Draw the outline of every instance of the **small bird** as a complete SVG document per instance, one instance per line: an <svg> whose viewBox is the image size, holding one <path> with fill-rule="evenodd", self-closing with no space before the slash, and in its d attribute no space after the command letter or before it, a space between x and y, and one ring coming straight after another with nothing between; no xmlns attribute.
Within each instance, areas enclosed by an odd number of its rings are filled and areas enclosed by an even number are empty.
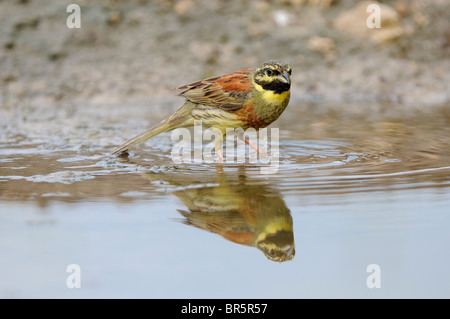
<svg viewBox="0 0 450 319"><path fill-rule="evenodd" d="M195 120L201 120L202 125L207 128L214 128L220 130L224 136L228 128L236 129L240 127L244 130L248 128L260 129L266 127L279 118L289 103L291 80L291 68L288 64L275 61L265 62L261 67L245 69L225 75L204 79L178 88L179 96L183 96L186 100L182 107L173 114L158 124L137 136L131 139L121 146L115 149L112 154L125 152L131 147L158 134L178 128L193 126ZM221 140L216 139L215 149L219 157L219 161L223 161L222 145ZM250 146L259 151L257 147L253 146L243 135L238 136Z"/></svg>
<svg viewBox="0 0 450 319"><path fill-rule="evenodd" d="M282 194L275 185L267 184L264 179L256 180L248 174L253 170L244 165L238 167L236 171L224 171L222 166L217 165L218 174L180 174L166 170L160 171L156 174L151 170L144 170L140 172L142 176L152 182L161 183L175 187L177 190L173 193L186 208L177 210L183 216L174 220L221 236L227 240L240 245L257 248L270 260L280 262L291 260L295 257L295 246L293 220L291 212L283 198Z"/></svg>
<svg viewBox="0 0 450 319"><path fill-rule="evenodd" d="M293 226L293 220L289 210L281 196L276 190L266 186L238 184L226 182L217 186L188 188L174 193L189 210L177 210L185 218L179 221L185 224L217 234L230 241L238 244L258 248L270 260L280 262L291 260L295 257L295 248Z"/></svg>

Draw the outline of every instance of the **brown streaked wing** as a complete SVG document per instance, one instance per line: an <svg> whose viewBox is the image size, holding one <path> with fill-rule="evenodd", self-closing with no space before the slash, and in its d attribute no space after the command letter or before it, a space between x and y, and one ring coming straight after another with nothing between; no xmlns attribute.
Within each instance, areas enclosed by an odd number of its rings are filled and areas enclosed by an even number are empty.
<svg viewBox="0 0 450 319"><path fill-rule="evenodd" d="M186 85L178 88L181 92L178 94L195 103L222 108L231 111L239 110L246 101L247 93L251 91L252 86L249 80L249 74L255 69L245 69L226 75L209 78Z"/></svg>

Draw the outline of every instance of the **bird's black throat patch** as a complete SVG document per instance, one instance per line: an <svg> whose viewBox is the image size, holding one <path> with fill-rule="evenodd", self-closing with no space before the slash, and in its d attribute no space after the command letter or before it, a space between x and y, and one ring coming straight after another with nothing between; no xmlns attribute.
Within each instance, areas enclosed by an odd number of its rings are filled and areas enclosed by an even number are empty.
<svg viewBox="0 0 450 319"><path fill-rule="evenodd" d="M274 80L269 82L263 81L259 81L255 79L255 82L260 85L261 85L264 90L269 90L277 94L280 94L290 89L290 83L285 83L278 80Z"/></svg>

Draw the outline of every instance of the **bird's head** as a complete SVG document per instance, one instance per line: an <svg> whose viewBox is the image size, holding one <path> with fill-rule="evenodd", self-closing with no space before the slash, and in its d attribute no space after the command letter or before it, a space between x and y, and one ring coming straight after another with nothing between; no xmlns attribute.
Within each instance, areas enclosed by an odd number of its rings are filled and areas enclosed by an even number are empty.
<svg viewBox="0 0 450 319"><path fill-rule="evenodd" d="M263 235L267 235L264 239L258 238L256 244L257 248L261 250L267 258L273 261L282 262L294 259L295 253L295 248L292 230L290 231L279 231L273 234L260 234L259 238Z"/></svg>
<svg viewBox="0 0 450 319"><path fill-rule="evenodd" d="M256 89L261 92L270 92L274 94L282 95L284 93L289 92L291 84L291 67L287 63L283 63L276 61L265 62L260 68L256 69L253 74L253 80L255 84Z"/></svg>

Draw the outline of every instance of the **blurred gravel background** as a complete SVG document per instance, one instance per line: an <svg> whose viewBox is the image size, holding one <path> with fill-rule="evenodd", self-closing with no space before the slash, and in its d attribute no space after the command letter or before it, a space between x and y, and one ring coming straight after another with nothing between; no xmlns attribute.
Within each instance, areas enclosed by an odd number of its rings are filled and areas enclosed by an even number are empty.
<svg viewBox="0 0 450 319"><path fill-rule="evenodd" d="M415 0L375 1L327 0L221 1L217 0L91 1L80 0L74 2L81 6L81 29L70 29L66 27L67 6L74 1L24 0L2 0L0 4L0 105L3 115L15 108L21 108L20 114L46 113L64 109L68 116L75 115L79 108L95 106L112 111L131 105L151 106L150 111L165 107L163 102L154 103L149 101L164 101L171 94L170 89L204 77L228 73L241 68L258 66L267 60L277 59L289 62L293 68L293 99L298 101L319 102L359 102L361 107L367 102L392 103L416 109L447 105L450 98L450 0L423 1ZM370 14L365 10L371 2L381 5L381 29L369 29L365 23Z"/></svg>

